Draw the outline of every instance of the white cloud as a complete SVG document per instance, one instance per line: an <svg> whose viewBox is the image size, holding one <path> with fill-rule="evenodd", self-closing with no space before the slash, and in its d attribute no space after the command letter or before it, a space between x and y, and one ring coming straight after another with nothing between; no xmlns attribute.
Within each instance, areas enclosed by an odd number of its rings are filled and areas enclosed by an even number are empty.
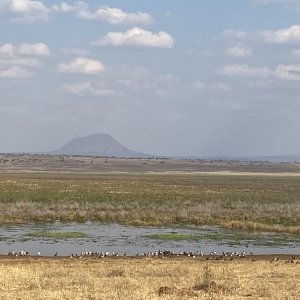
<svg viewBox="0 0 300 300"><path fill-rule="evenodd" d="M8 43L1 46L0 47L0 56L14 57L14 56L18 55L39 56L46 56L50 55L50 50L48 46L46 44L42 43L37 43L33 44L25 43L18 46L15 46L9 43Z"/></svg>
<svg viewBox="0 0 300 300"><path fill-rule="evenodd" d="M65 2L60 3L52 6L52 9L57 12L67 13L70 12L75 12L84 10L88 10L89 8L89 7L88 3L81 1L77 1L72 5L71 5Z"/></svg>
<svg viewBox="0 0 300 300"><path fill-rule="evenodd" d="M102 7L93 12L89 10L81 10L78 12L78 16L83 19L99 21L103 21L107 22L111 24L149 24L153 22L154 21L152 17L147 13L142 12L132 13L127 13L122 10L118 8Z"/></svg>
<svg viewBox="0 0 300 300"><path fill-rule="evenodd" d="M101 97L106 97L114 95L115 93L113 90L105 88L98 88L93 86L91 82L82 82L84 83L66 84L63 87L68 93L79 96L85 95L89 95Z"/></svg>
<svg viewBox="0 0 300 300"><path fill-rule="evenodd" d="M46 56L50 55L50 50L47 45L43 43L29 44L25 43L27 44L21 44L18 50L19 53L22 54L27 55Z"/></svg>
<svg viewBox="0 0 300 300"><path fill-rule="evenodd" d="M248 84L249 88L257 90L257 89L261 89L261 90L265 89L269 89L271 88L274 81L272 78L261 79L260 77L260 79L248 82L250 83Z"/></svg>
<svg viewBox="0 0 300 300"><path fill-rule="evenodd" d="M8 13L9 17L16 22L25 22L30 23L42 21L43 22L48 21L50 16L54 13L75 13L77 17L87 20L101 21L116 25L131 24L150 24L154 22L153 16L145 12L140 12L128 13L119 8L104 6L92 9L88 3L84 1L76 1L71 4L67 2L62 2L49 6L45 5L49 1L29 0L0 0L0 13L3 12Z"/></svg>
<svg viewBox="0 0 300 300"><path fill-rule="evenodd" d="M255 67L251 67L245 64L237 64L233 65L228 65L221 67L217 70L217 73L224 76L231 76L252 77L262 77L262 78L271 76L272 75L272 71L266 67L262 68Z"/></svg>
<svg viewBox="0 0 300 300"><path fill-rule="evenodd" d="M290 27L276 31L261 31L260 34L265 42L270 43L286 44L293 43L300 43L300 26L298 25L292 25Z"/></svg>
<svg viewBox="0 0 300 300"><path fill-rule="evenodd" d="M113 97L114 100L127 99L138 99L139 106L142 103L145 95L152 95L152 97L161 97L165 98L170 96L174 97L189 91L191 90L189 82L186 82L177 77L173 74L169 73L158 76L143 68L120 65L122 66L108 67L103 75L92 80L88 80L84 82L72 83L68 83L63 86L63 89L67 92L74 95L81 96L108 97Z"/></svg>
<svg viewBox="0 0 300 300"><path fill-rule="evenodd" d="M180 81L180 79L175 75L171 73L169 73L159 76L158 81L158 82L165 83L176 83Z"/></svg>
<svg viewBox="0 0 300 300"><path fill-rule="evenodd" d="M28 0L2 0L0 1L5 1L0 7L1 10L9 13L13 16L12 20L18 22L27 22L46 21L48 20L50 9L46 7L42 1Z"/></svg>
<svg viewBox="0 0 300 300"><path fill-rule="evenodd" d="M88 20L108 22L108 23L117 25L124 24L149 24L154 22L154 20L150 14L144 12L128 13L119 8L113 8L105 6L98 8L93 12L87 2L80 1L76 1L71 5L65 2L52 6L52 9L57 12L67 13L72 12L76 12L77 16L80 18Z"/></svg>
<svg viewBox="0 0 300 300"><path fill-rule="evenodd" d="M300 81L300 65L297 65L294 64L290 65L278 65L275 71L275 77L277 77L279 79L283 80Z"/></svg>
<svg viewBox="0 0 300 300"><path fill-rule="evenodd" d="M16 58L6 59L0 58L0 66L17 66L36 67L40 64L39 63L38 59L32 58Z"/></svg>
<svg viewBox="0 0 300 300"><path fill-rule="evenodd" d="M0 55L3 56L11 57L15 55L16 53L16 49L12 44L8 43L6 44L5 44L1 46L0 47Z"/></svg>
<svg viewBox="0 0 300 300"><path fill-rule="evenodd" d="M28 71L25 69L18 66L11 66L13 67L6 68L4 69L0 68L0 78L26 78L31 76L32 74Z"/></svg>
<svg viewBox="0 0 300 300"><path fill-rule="evenodd" d="M264 30L252 32L229 30L224 31L223 34L225 36L236 40L251 41L259 41L272 44L296 44L300 43L300 25L292 25L292 26L285 28L273 31L269 30Z"/></svg>
<svg viewBox="0 0 300 300"><path fill-rule="evenodd" d="M241 58L245 58L251 56L252 54L252 50L249 48L244 47L240 46L236 46L234 47L233 47L226 49L226 55L233 57Z"/></svg>
<svg viewBox="0 0 300 300"><path fill-rule="evenodd" d="M40 1L28 0L11 0L9 6L10 10L14 12L26 13L30 13L34 11L39 12L43 12L47 11L47 9L44 4Z"/></svg>
<svg viewBox="0 0 300 300"><path fill-rule="evenodd" d="M27 43L22 44L18 46L15 46L9 43L7 43L0 46L0 77L5 78L26 78L31 76L34 74L27 68L34 68L39 66L40 64L38 57L50 55L50 50L46 44L42 43L31 44Z"/></svg>
<svg viewBox="0 0 300 300"><path fill-rule="evenodd" d="M90 59L85 57L78 57L68 63L63 63L59 65L59 71L62 73L72 73L87 74L91 75L93 74L97 74L103 71L105 68L101 61L95 60Z"/></svg>
<svg viewBox="0 0 300 300"><path fill-rule="evenodd" d="M227 37L239 40L245 40L249 38L249 33L245 31L233 30L225 30L223 33L224 36Z"/></svg>
<svg viewBox="0 0 300 300"><path fill-rule="evenodd" d="M263 78L270 79L274 78L278 80L295 81L300 81L300 64L294 64L284 65L280 64L274 69L276 70L271 70L267 68L257 68L251 67L247 65L228 65L221 67L217 69L217 74L225 76L233 76L246 77Z"/></svg>
<svg viewBox="0 0 300 300"><path fill-rule="evenodd" d="M167 48L172 48L174 43L172 36L166 32L162 31L155 33L148 31L142 29L137 27L135 27L123 33L121 32L111 32L107 33L103 39L96 41L91 42L91 45L96 46L100 45L101 46L132 46L144 47Z"/></svg>
<svg viewBox="0 0 300 300"><path fill-rule="evenodd" d="M175 87L182 87L184 86L182 80L174 74L170 73L169 73L161 75L157 78L154 79L153 86L148 86L148 88L152 88L157 96L165 98L166 97L170 96L174 93L175 89Z"/></svg>
<svg viewBox="0 0 300 300"><path fill-rule="evenodd" d="M218 82L210 84L207 84L201 81L195 81L191 83L191 86L194 90L199 91L209 90L213 90L218 91L216 90L225 91L229 91L230 89L230 87L226 84L222 82Z"/></svg>

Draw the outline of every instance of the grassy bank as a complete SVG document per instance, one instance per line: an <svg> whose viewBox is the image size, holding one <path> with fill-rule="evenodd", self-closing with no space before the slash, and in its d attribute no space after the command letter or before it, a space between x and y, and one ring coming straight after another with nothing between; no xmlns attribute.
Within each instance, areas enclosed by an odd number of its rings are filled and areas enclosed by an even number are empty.
<svg viewBox="0 0 300 300"><path fill-rule="evenodd" d="M78 221L95 220L105 222L116 222L124 224L141 225L194 224L219 224L224 227L254 230L273 230L279 232L300 233L300 177L284 176L257 176L207 175L191 174L187 175L173 174L133 175L123 174L31 174L0 174L0 224L34 221L38 222L69 221Z"/></svg>
<svg viewBox="0 0 300 300"><path fill-rule="evenodd" d="M293 264L282 261L258 260L254 261L241 259L232 261L209 261L194 259L136 259L132 258L108 259L80 259L73 260L69 259L33 258L0 258L0 275L1 279L0 292L0 299L6 300L15 299L95 299L208 299L222 300L245 299L253 299L294 300L299 299L300 289L300 264L296 260Z"/></svg>

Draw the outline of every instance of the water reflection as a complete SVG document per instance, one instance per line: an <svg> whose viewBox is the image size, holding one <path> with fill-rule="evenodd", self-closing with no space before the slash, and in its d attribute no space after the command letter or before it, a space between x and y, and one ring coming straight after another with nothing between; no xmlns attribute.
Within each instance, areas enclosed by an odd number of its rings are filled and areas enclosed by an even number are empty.
<svg viewBox="0 0 300 300"><path fill-rule="evenodd" d="M62 256L88 251L97 252L117 252L121 255L125 253L129 255L133 255L160 250L165 251L174 251L178 253L181 251L203 251L205 255L216 250L218 253L236 251L258 254L299 254L299 247L300 245L299 236L269 233L251 234L239 231L228 230L222 229L216 226L203 226L182 228L174 227L159 228L155 227L134 227L115 224L102 224L93 222L64 224L58 222L50 225L40 224L28 224L20 226L6 226L0 227L0 254L6 254L10 251L14 251L18 252L22 250L28 251L32 255L36 255L38 251L42 255L51 256L57 253ZM85 233L87 237L77 238L60 239L54 238L37 238L28 235L38 231L63 232L78 232ZM149 236L155 234L171 234L192 235L198 238L194 240L189 240L167 241L151 239Z"/></svg>

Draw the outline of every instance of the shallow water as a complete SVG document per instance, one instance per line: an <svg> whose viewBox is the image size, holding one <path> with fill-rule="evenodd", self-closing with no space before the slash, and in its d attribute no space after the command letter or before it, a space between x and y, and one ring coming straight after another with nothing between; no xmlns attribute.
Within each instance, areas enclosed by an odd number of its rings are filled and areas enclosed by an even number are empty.
<svg viewBox="0 0 300 300"><path fill-rule="evenodd" d="M75 254L87 251L98 252L116 252L120 255L127 254L132 255L161 250L175 251L177 254L181 251L203 251L205 255L215 250L218 253L236 251L257 254L300 254L300 243L299 236L269 233L252 234L242 231L230 230L226 230L216 226L178 227L166 227L162 228L152 227L136 227L113 224L104 224L93 222L63 224L58 222L54 224L28 224L17 226L4 226L0 227L0 253L5 255L10 251L20 252L22 250L27 251L32 255L36 255L38 251L42 255L51 256L56 253L60 256ZM46 238L36 238L28 235L38 231L71 232L81 232L86 234L87 236L83 238L70 238L66 239ZM150 239L148 235L159 234L169 234L171 233L191 235L196 235L200 239L188 241L186 240L180 241L163 241Z"/></svg>

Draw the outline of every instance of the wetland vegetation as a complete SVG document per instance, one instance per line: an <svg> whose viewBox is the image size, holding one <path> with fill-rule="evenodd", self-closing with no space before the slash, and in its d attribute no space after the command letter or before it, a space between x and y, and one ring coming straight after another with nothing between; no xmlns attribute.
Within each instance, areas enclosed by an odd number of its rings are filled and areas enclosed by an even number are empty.
<svg viewBox="0 0 300 300"><path fill-rule="evenodd" d="M155 234L147 235L143 236L143 237L155 240L168 241L197 241L201 239L201 237L197 235L189 234L168 233L163 233L161 234Z"/></svg>
<svg viewBox="0 0 300 300"><path fill-rule="evenodd" d="M69 232L63 231L65 232L53 231L38 231L28 234L28 236L36 238L49 238L62 239L66 239L73 238L71 239L78 238L82 238L87 237L87 234L80 232Z"/></svg>
<svg viewBox="0 0 300 300"><path fill-rule="evenodd" d="M0 175L0 224L11 224L31 222L70 222L98 221L106 223L114 223L136 225L148 225L161 226L173 224L193 224L197 225L208 224L215 224L227 228L236 228L257 231L273 231L300 234L300 176L233 175L199 174L133 174L45 173L6 173Z"/></svg>

